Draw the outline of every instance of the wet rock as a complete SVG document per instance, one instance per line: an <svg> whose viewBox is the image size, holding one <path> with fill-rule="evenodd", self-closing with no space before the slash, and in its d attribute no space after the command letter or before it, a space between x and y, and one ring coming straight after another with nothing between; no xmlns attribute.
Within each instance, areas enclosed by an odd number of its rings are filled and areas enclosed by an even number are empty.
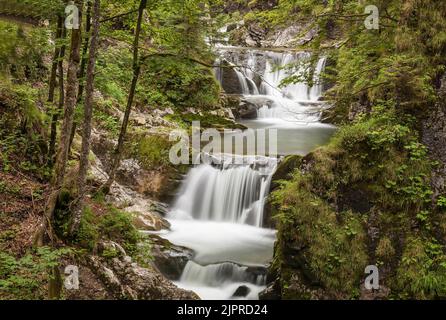
<svg viewBox="0 0 446 320"><path fill-rule="evenodd" d="M237 289L232 296L235 297L247 297L251 290L247 286L243 285L237 288Z"/></svg>
<svg viewBox="0 0 446 320"><path fill-rule="evenodd" d="M156 235L151 235L152 247L151 253L154 259L153 263L159 271L163 273L167 278L174 281L179 280L184 269L188 261L192 259L194 252L187 248L175 245L171 243L167 240L160 237Z"/></svg>
<svg viewBox="0 0 446 320"><path fill-rule="evenodd" d="M273 101L267 98L261 96L257 97L242 97L239 104L238 109L234 111L238 116L238 118L243 119L256 119L258 115L258 110L265 106L272 107Z"/></svg>
<svg viewBox="0 0 446 320"><path fill-rule="evenodd" d="M244 119L256 119L258 114L258 106L248 101L244 100L242 100L238 108L237 112L239 116L239 118Z"/></svg>
<svg viewBox="0 0 446 320"><path fill-rule="evenodd" d="M280 286L278 285L278 281L274 281L274 282L268 285L266 289L265 289L259 293L259 300L280 300L281 298L280 290Z"/></svg>
<svg viewBox="0 0 446 320"><path fill-rule="evenodd" d="M221 84L224 90L227 94L240 94L242 91L242 87L239 81L236 71L231 66L229 62L225 60L224 59L221 63L221 69L220 67L221 77Z"/></svg>

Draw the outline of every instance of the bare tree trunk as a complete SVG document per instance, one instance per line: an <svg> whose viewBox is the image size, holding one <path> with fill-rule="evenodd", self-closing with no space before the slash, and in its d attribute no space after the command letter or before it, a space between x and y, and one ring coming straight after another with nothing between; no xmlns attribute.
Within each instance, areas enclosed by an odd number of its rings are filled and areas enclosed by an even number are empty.
<svg viewBox="0 0 446 320"><path fill-rule="evenodd" d="M80 82L79 80L78 99L78 103L80 103L82 99L83 95L84 87L84 80L88 59L87 55L90 42L90 34L92 24L91 19L92 2L89 0L87 1L86 16L86 21L84 41L82 49L82 57L81 64L79 72L79 76Z"/></svg>
<svg viewBox="0 0 446 320"><path fill-rule="evenodd" d="M133 45L133 76L125 112L122 124L117 146L114 152L108 180L101 189L102 192L106 194L109 193L111 186L115 179L117 169L119 168L122 154L122 151L127 131L128 123L135 94L137 84L140 73L139 48L139 41L141 30L144 11L147 5L147 0L141 0L140 5L138 12L138 17Z"/></svg>
<svg viewBox="0 0 446 320"><path fill-rule="evenodd" d="M86 183L87 173L89 165L89 159L91 136L91 128L93 105L94 82L96 58L99 41L100 15L100 0L94 0L93 17L93 25L87 70L86 77L86 93L84 109L84 117L82 137L82 145L80 159L79 171L77 185L78 183L78 191L79 199L73 211L73 220L71 226L70 233L73 234L77 231L81 220L84 207L84 196L87 188Z"/></svg>
<svg viewBox="0 0 446 320"><path fill-rule="evenodd" d="M92 2L89 0L87 1L86 18L85 35L82 50L82 55L81 64L79 72L79 85L77 102L79 103L82 101L84 88L84 82L85 72L87 65L88 60L87 55L90 42L90 36L89 34L91 30L91 18ZM69 154L71 149L72 143L73 142L77 127L77 122L75 118L71 131L69 143Z"/></svg>
<svg viewBox="0 0 446 320"><path fill-rule="evenodd" d="M48 162L51 167L54 162L55 147L56 143L57 133L57 127L59 116L63 112L64 100L64 76L63 61L65 56L65 52L66 46L62 45L60 49L57 65L59 82L59 99L58 106L57 110L53 113L51 123L50 135L50 139L48 153ZM61 39L66 39L66 29L62 26L62 32Z"/></svg>
<svg viewBox="0 0 446 320"><path fill-rule="evenodd" d="M68 150L69 138L73 122L74 109L77 101L78 76L78 71L80 60L81 32L81 27L78 29L72 29L70 56L67 74L67 82L64 117L55 165L54 172L51 182L50 193L45 207L44 218L35 238L35 245L42 246L45 242L45 233L53 240L53 236L52 223L54 215L54 211L60 194L60 190L63 185L68 155ZM75 2L79 9L79 15L81 15L82 7L82 2L79 0ZM79 16L79 23L80 25L82 20Z"/></svg>
<svg viewBox="0 0 446 320"><path fill-rule="evenodd" d="M52 103L54 100L54 94L56 86L57 68L58 64L58 60L60 56L60 51L61 49L57 42L62 38L63 22L64 22L62 16L58 16L57 21L57 29L55 39L55 49L52 64L50 76L49 87L48 102Z"/></svg>

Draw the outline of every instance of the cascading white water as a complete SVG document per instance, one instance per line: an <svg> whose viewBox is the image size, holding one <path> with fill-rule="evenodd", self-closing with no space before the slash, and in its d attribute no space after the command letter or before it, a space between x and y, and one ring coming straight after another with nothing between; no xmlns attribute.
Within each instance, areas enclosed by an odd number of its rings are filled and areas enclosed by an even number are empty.
<svg viewBox="0 0 446 320"><path fill-rule="evenodd" d="M165 237L174 243L191 248L195 251L194 260L188 262L178 283L182 287L193 290L205 298L229 299L242 286L249 292L243 297L255 299L266 284L265 274L256 274L250 271L248 266L257 266L264 270L272 254L272 244L274 240L274 231L261 228L263 224L264 203L269 192L269 185L277 164L277 159L264 157L243 157L244 165L234 165L224 159L219 165L203 164L192 169L183 183L180 194L169 215L172 231ZM226 155L220 155L223 159Z"/></svg>
<svg viewBox="0 0 446 320"><path fill-rule="evenodd" d="M239 84L242 88L242 93L248 101L252 97L257 97L262 96L272 102L267 105L261 106L258 110L258 118L263 119L271 119L271 118L308 123L313 123L318 121L320 117L316 109L321 105L318 101L322 94L321 75L325 67L326 61L325 56L319 59L313 71L313 86L309 86L303 81L282 86L284 80L293 75L303 76L307 71L307 64L311 58L311 54L307 52L301 52L297 53L289 52L282 52L247 50L238 55L229 49L221 48L220 50L230 64L237 66L243 65L247 67L235 68ZM311 108L306 107L308 103L312 103ZM217 73L222 73L220 69Z"/></svg>
<svg viewBox="0 0 446 320"><path fill-rule="evenodd" d="M263 228L265 201L269 193L271 180L276 168L278 160L273 158L242 155L243 164L233 165L226 161L226 157L235 157L235 155L211 155L222 159L216 164L202 164L192 168L183 182L178 196L168 217L171 224L171 230L162 236L177 245L189 248L194 251L193 259L187 263L176 285L195 292L203 299L257 299L259 294L266 286L266 269L272 258L276 231ZM257 114L259 119L248 124L255 128L277 128L283 131L282 137L286 151L280 154L306 154L320 142L326 141L333 131L332 127L318 123L321 112L319 99L322 93L322 86L318 81L325 66L325 59L320 59L314 71L314 86L310 87L303 83L292 84L280 89L281 82L289 75L286 68L279 68L310 58L309 53L281 53L257 50L229 51L235 48L219 47L221 58L234 67L238 85L231 84L231 91L238 87L245 100L259 106ZM225 68L216 68L216 78L223 83ZM300 72L302 66L294 68L293 73Z"/></svg>
<svg viewBox="0 0 446 320"><path fill-rule="evenodd" d="M248 164L243 165L215 166L204 164L192 169L183 183L183 187L172 211L176 218L192 218L207 221L221 221L250 224L262 228L264 202L269 190L269 184L278 160L270 158L247 157L243 160Z"/></svg>

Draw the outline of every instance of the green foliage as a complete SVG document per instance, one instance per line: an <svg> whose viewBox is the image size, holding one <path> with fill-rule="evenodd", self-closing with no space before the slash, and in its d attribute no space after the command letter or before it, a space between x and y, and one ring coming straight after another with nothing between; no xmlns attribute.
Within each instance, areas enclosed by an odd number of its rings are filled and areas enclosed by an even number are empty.
<svg viewBox="0 0 446 320"><path fill-rule="evenodd" d="M73 242L75 244L87 249L92 250L95 248L96 244L100 237L99 230L97 226L97 218L89 207L85 207L80 224L79 229Z"/></svg>
<svg viewBox="0 0 446 320"><path fill-rule="evenodd" d="M98 241L103 240L110 240L121 244L130 255L137 253L137 245L141 238L139 233L132 223L132 218L131 214L117 209L111 205L108 205L99 199L91 205L85 207L77 233L73 236L68 235L72 217L70 207L73 200L69 192L63 191L60 197L55 214L55 220L54 224L58 236L66 240L72 244L91 251L96 249Z"/></svg>
<svg viewBox="0 0 446 320"><path fill-rule="evenodd" d="M10 15L24 18L39 19L54 19L57 14L63 14L64 10L64 2L61 0L29 0L25 1L17 0L0 0L0 12Z"/></svg>
<svg viewBox="0 0 446 320"><path fill-rule="evenodd" d="M99 90L106 100L108 100L113 104L118 104L123 110L127 100L127 94L132 75L132 67L131 69L132 59L131 54L127 47L117 45L108 47L104 50L100 50L97 60L97 74L95 82L98 90Z"/></svg>
<svg viewBox="0 0 446 320"><path fill-rule="evenodd" d="M44 64L42 57L48 52L49 48L47 36L43 29L22 27L12 23L0 21L0 39L3 39L0 43L0 75L7 74L19 82L26 80L33 80L42 79L46 70Z"/></svg>
<svg viewBox="0 0 446 320"><path fill-rule="evenodd" d="M98 226L98 230L101 236L111 240L115 241L121 244L127 252L131 255L137 252L137 243L141 240L141 236L134 226L133 227L132 220L130 214L119 210L112 207L110 207L108 212L99 220Z"/></svg>
<svg viewBox="0 0 446 320"><path fill-rule="evenodd" d="M437 201L437 206L443 210L446 210L446 197L444 196L440 196Z"/></svg>
<svg viewBox="0 0 446 320"><path fill-rule="evenodd" d="M374 107L371 114L362 116L353 124L342 126L328 145L317 150L305 158L305 175L297 169L291 180L282 182L282 187L273 194L277 208L276 218L279 222L279 245L283 246L279 254L294 244L303 248L296 257L302 271L314 283L318 283L329 293L343 293L345 297L354 297L355 288L369 259L365 238L364 223L372 213L377 214L375 223L379 225L381 238L375 249L377 264L387 266L401 266L387 277L386 285L406 298L431 298L444 296L443 254L434 229L440 216L432 202L433 192L430 183L431 172L434 165L428 156L426 147L420 143L413 119L399 114L391 101ZM282 268L282 281L286 284L294 273L285 265L280 266L279 262L291 258L282 253L277 259L276 268ZM405 239L410 237L416 237L432 239L423 243L425 254L413 247L409 239L398 242L393 239ZM287 297L296 297L303 293L289 289L285 291ZM367 205L358 212L353 212L361 202ZM333 202L342 206L335 211L332 206ZM399 250L404 250L403 259L398 254ZM415 232L413 226L419 227Z"/></svg>
<svg viewBox="0 0 446 320"><path fill-rule="evenodd" d="M109 205L106 209L105 214L99 215L93 212L92 208L88 207L85 209L82 218L79 229L75 237L71 240L73 244L78 245L91 251L95 249L98 241L102 239L114 241L122 245L129 255L134 255L137 251L137 243L141 240L141 236L132 223L131 214L119 210ZM65 235L68 230L68 224L66 224L66 228ZM112 251L105 254L113 255Z"/></svg>
<svg viewBox="0 0 446 320"><path fill-rule="evenodd" d="M137 141L133 146L132 156L137 159L147 170L159 169L170 165L169 156L169 152L172 145L172 142L169 141L168 137L160 135L145 135L133 141Z"/></svg>
<svg viewBox="0 0 446 320"><path fill-rule="evenodd" d="M161 108L171 107L175 110L182 111L186 110L191 107L203 110L213 109L218 106L219 100L220 88L213 75L212 71L208 68L188 60L175 57L161 57L153 56L145 62L144 71L145 71L140 83L139 94L144 101L150 106Z"/></svg>
<svg viewBox="0 0 446 320"><path fill-rule="evenodd" d="M434 239L410 238L404 251L398 271L398 277L396 281L401 293L400 298L432 299L446 296L446 256L443 252L443 247Z"/></svg>
<svg viewBox="0 0 446 320"><path fill-rule="evenodd" d="M19 259L5 252L0 251L0 299L43 299L47 298L46 285L50 277L49 270L58 266L61 258L73 252L69 248L56 249L52 249L48 247L39 247L36 252L30 252Z"/></svg>
<svg viewBox="0 0 446 320"><path fill-rule="evenodd" d="M120 127L119 118L111 114L110 115L110 110L114 106L106 103L106 104L99 106L93 110L93 118L99 128L103 129L113 137L117 137L120 131ZM109 108L109 110L106 109Z"/></svg>
<svg viewBox="0 0 446 320"><path fill-rule="evenodd" d="M26 85L13 85L6 80L0 84L0 159L3 171L9 171L12 165L17 169L34 173L44 177L48 175L48 171L44 165L46 152L45 134L44 130L46 117L38 107L38 92Z"/></svg>
<svg viewBox="0 0 446 320"><path fill-rule="evenodd" d="M306 191L304 179L296 175L293 180L285 182L281 190L274 193L275 202L280 204L280 210L276 218L280 220L279 233L279 243L305 247L301 257L304 262L302 272L313 282L320 283L330 292L339 292L348 297L362 276L363 268L367 262L365 238L365 232L359 219L349 212L342 213L345 224L339 223L335 212L324 202ZM291 299L303 294L289 289L285 289L284 298ZM288 282L287 277L281 281ZM283 256L278 259L288 259Z"/></svg>

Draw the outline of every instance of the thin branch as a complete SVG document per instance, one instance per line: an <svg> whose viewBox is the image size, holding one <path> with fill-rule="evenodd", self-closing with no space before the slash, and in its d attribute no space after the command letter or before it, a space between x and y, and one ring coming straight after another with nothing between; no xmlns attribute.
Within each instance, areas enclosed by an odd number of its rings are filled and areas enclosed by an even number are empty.
<svg viewBox="0 0 446 320"><path fill-rule="evenodd" d="M100 23L103 23L120 18L124 16L126 16L139 11L137 10L139 9L135 9L133 10L132 10L128 12L123 13L113 16L106 18L100 21Z"/></svg>

